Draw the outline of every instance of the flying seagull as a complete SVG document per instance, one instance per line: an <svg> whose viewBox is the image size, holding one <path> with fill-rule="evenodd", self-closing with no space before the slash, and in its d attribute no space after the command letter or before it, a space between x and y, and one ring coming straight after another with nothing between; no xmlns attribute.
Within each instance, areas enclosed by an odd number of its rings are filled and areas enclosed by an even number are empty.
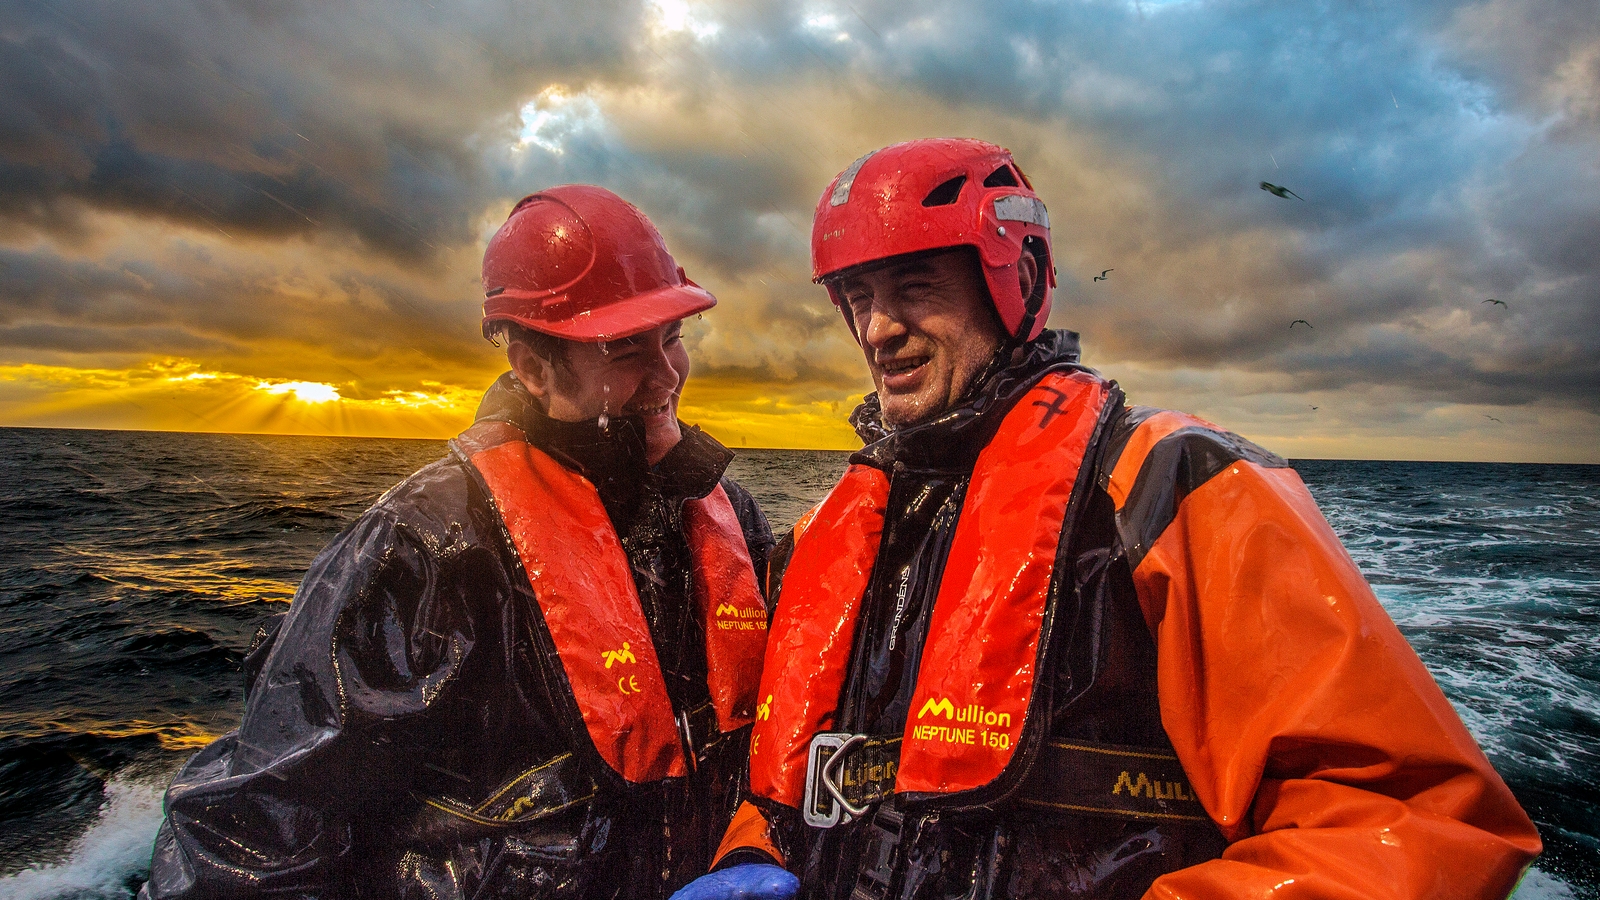
<svg viewBox="0 0 1600 900"><path fill-rule="evenodd" d="M1295 319L1290 325L1291 330L1296 324L1306 324L1308 328L1313 328L1312 324L1308 321L1303 319Z"/></svg>
<svg viewBox="0 0 1600 900"><path fill-rule="evenodd" d="M1286 187L1263 181L1259 183L1261 189L1267 191L1280 198L1287 199L1292 196L1303 201L1305 199Z"/></svg>
<svg viewBox="0 0 1600 900"><path fill-rule="evenodd" d="M1096 282L1106 280L1109 272L1115 269L1105 269L1099 276L1094 276L1092 280Z"/></svg>
<svg viewBox="0 0 1600 900"><path fill-rule="evenodd" d="M1498 418L1485 414L1485 417L1495 422L1503 424L1502 420L1499 420Z"/></svg>
<svg viewBox="0 0 1600 900"><path fill-rule="evenodd" d="M1482 301L1482 303L1497 305L1503 307L1507 307L1507 304L1503 301L1492 298Z"/></svg>

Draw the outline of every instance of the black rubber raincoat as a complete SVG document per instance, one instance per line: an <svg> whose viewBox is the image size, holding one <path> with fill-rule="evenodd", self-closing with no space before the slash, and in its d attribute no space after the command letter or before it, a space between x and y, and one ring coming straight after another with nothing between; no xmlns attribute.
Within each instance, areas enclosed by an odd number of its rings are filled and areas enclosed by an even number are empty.
<svg viewBox="0 0 1600 900"><path fill-rule="evenodd" d="M316 558L286 615L246 660L246 708L241 727L198 752L173 780L144 898L212 897L662 898L704 871L733 809L748 742L748 726L721 737L697 719L687 740L698 760L690 776L628 786L600 761L594 747L558 710L571 707L567 684L520 562L480 476L453 442L450 455L395 486ZM708 708L703 627L695 610L680 512L684 498L707 496L720 481L735 509L761 584L772 542L769 528L749 494L722 473L733 454L696 429L685 427L683 440L654 467L647 466L639 423L615 418L603 435L595 422L563 423L542 416L509 372L487 393L477 418L509 422L525 431L531 444L593 481L628 559L675 713Z"/></svg>
<svg viewBox="0 0 1600 900"><path fill-rule="evenodd" d="M1192 416L1124 405L1114 386L1078 478L1083 512L1063 535L1050 584L1056 632L1043 646L1033 706L1047 724L980 803L890 795L867 816L826 828L807 826L794 806L755 795L736 817L716 867L777 858L802 878L802 898L881 900L1284 896L1503 897L1540 846L1533 828L1376 601L1293 472L1276 456ZM868 444L851 462L888 474L882 534L865 588L832 731L898 738L906 730L932 608L976 463L1009 412L1043 375L1079 369L1076 334L1048 331L967 403L929 422L887 434L872 399L852 419ZM1178 797L1204 806L1199 821L1073 812L1143 791L1140 759L1180 759ZM1050 747L1118 747L1128 752L1082 800L1062 788L1080 774ZM773 594L781 627L772 634L763 696L781 665L773 655L787 638L780 584L793 546L786 539L774 557Z"/></svg>

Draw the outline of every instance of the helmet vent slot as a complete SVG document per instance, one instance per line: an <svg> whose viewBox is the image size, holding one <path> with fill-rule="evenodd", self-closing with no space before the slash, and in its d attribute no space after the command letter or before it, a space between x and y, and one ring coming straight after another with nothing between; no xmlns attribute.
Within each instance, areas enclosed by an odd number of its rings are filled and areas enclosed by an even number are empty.
<svg viewBox="0 0 1600 900"><path fill-rule="evenodd" d="M966 180L966 175L960 175L944 182L933 189L923 200L921 204L924 207L935 207L949 205L955 203Z"/></svg>
<svg viewBox="0 0 1600 900"><path fill-rule="evenodd" d="M982 183L984 187L992 188L1004 186L1019 187L1019 182L1015 174L1009 166L1002 165L987 176Z"/></svg>

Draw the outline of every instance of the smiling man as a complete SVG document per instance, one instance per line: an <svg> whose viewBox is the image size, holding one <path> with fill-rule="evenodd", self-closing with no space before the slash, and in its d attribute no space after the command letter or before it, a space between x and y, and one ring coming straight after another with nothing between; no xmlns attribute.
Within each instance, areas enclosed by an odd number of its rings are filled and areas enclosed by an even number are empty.
<svg viewBox="0 0 1600 900"><path fill-rule="evenodd" d="M923 140L892 146L858 159L822 193L813 227L813 266L861 347L877 390L851 418L866 442L833 492L797 526L787 564L775 564L776 609L751 748L751 800L733 820L714 872L682 891L681 900L785 895L772 869L790 869L807 898L887 900L942 898L1505 897L1541 847L1533 827L1375 598L1291 468L1275 455L1193 416L1127 404L1117 386L1079 364L1076 334L1046 330L1054 280L1047 210L1007 151L975 140Z"/></svg>
<svg viewBox="0 0 1600 900"><path fill-rule="evenodd" d="M706 869L731 813L747 746L768 616L760 589L773 540L749 494L722 474L733 454L676 416L690 366L681 321L715 305L713 297L687 279L641 211L600 187L563 185L523 199L489 243L484 259L484 334L504 342L511 369L487 392L474 425L450 443L449 454L389 491L315 559L285 619L251 655L243 724L193 757L173 782L145 894L153 899L245 896L663 898Z"/></svg>

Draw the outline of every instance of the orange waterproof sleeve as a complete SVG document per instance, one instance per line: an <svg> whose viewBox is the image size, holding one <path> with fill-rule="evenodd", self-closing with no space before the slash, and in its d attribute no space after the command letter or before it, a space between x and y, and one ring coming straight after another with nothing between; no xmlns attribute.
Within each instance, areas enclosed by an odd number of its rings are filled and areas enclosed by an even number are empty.
<svg viewBox="0 0 1600 900"><path fill-rule="evenodd" d="M1231 842L1222 858L1164 876L1147 893L1152 898L1504 898L1542 847L1534 828L1373 594L1293 470L1234 462L1189 493L1133 573L1138 596L1157 644L1162 721L1203 804Z"/></svg>
<svg viewBox="0 0 1600 900"><path fill-rule="evenodd" d="M715 854L711 864L713 871L727 854L739 849L754 849L768 854L781 866L785 860L769 836L768 821L759 808L746 801L736 811Z"/></svg>

